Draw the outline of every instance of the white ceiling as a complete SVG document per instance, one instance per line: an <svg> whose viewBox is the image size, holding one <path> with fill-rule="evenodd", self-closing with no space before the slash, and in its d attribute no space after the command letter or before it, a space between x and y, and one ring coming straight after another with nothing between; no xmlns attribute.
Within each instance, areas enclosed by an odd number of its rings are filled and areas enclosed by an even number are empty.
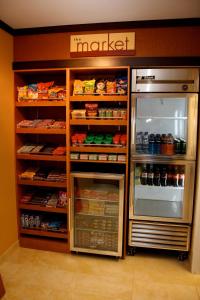
<svg viewBox="0 0 200 300"><path fill-rule="evenodd" d="M190 18L200 18L200 0L0 0L0 19L15 29L20 28L40 27L49 26L80 24L111 22L150 20Z"/></svg>

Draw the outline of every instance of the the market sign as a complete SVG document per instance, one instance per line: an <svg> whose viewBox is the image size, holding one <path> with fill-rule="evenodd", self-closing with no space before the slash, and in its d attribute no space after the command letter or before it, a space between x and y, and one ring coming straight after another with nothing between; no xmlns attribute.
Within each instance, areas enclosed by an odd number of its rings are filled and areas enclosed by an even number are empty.
<svg viewBox="0 0 200 300"><path fill-rule="evenodd" d="M70 35L70 56L73 57L103 56L112 55L118 56L123 55L135 55L135 32L124 32L120 33L106 33L98 34L76 35Z"/></svg>

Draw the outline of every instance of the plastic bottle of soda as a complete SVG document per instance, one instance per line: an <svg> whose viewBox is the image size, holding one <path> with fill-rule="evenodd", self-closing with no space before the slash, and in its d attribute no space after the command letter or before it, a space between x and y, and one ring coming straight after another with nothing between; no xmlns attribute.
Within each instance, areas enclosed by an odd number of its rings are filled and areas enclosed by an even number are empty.
<svg viewBox="0 0 200 300"><path fill-rule="evenodd" d="M136 151L137 153L141 153L142 151L142 132L137 132L136 135Z"/></svg>
<svg viewBox="0 0 200 300"><path fill-rule="evenodd" d="M171 165L168 165L167 170L167 186L172 186L173 184L173 169Z"/></svg>
<svg viewBox="0 0 200 300"><path fill-rule="evenodd" d="M160 176L160 180L161 186L167 186L167 171L165 166L163 166L161 170Z"/></svg>
<svg viewBox="0 0 200 300"><path fill-rule="evenodd" d="M166 153L164 154L169 155L174 155L174 139L171 133L169 133L166 138Z"/></svg>
<svg viewBox="0 0 200 300"><path fill-rule="evenodd" d="M167 137L166 134L162 134L161 139L161 154L166 155L167 150L166 152Z"/></svg>
<svg viewBox="0 0 200 300"><path fill-rule="evenodd" d="M152 186L154 181L154 173L153 166L154 165L150 164L147 172L147 184Z"/></svg>
<svg viewBox="0 0 200 300"><path fill-rule="evenodd" d="M155 154L161 154L161 139L160 134L156 134L155 139Z"/></svg>
<svg viewBox="0 0 200 300"><path fill-rule="evenodd" d="M147 166L148 165L144 164L143 163L142 170L140 177L140 181L142 185L147 185Z"/></svg>
<svg viewBox="0 0 200 300"><path fill-rule="evenodd" d="M149 137L149 143L148 150L149 154L155 154L156 153L155 148L155 138L154 134L150 134Z"/></svg>
<svg viewBox="0 0 200 300"><path fill-rule="evenodd" d="M186 141L184 139L180 139L180 153L182 154L186 154Z"/></svg>
<svg viewBox="0 0 200 300"><path fill-rule="evenodd" d="M160 186L160 170L159 165L156 165L154 175L154 180L153 181L155 186Z"/></svg>
<svg viewBox="0 0 200 300"><path fill-rule="evenodd" d="M180 139L176 138L175 140L174 138L174 150L175 154L180 154L181 153L180 144Z"/></svg>

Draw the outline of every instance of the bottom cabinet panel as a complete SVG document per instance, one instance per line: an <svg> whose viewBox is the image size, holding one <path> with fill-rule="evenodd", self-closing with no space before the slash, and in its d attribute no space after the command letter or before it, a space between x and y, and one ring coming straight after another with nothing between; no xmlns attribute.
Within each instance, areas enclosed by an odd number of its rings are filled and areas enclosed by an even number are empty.
<svg viewBox="0 0 200 300"><path fill-rule="evenodd" d="M129 222L129 246L140 247L151 248L164 249L184 251L188 251L190 244L190 233L191 229L189 225L179 225L168 223L152 222L134 221L134 220Z"/></svg>
<svg viewBox="0 0 200 300"><path fill-rule="evenodd" d="M122 255L122 243L123 221L124 184L124 175L120 174L96 173L86 173L78 172L76 173L72 173L72 185L71 220L71 251L94 253L98 254L111 255L121 257Z"/></svg>

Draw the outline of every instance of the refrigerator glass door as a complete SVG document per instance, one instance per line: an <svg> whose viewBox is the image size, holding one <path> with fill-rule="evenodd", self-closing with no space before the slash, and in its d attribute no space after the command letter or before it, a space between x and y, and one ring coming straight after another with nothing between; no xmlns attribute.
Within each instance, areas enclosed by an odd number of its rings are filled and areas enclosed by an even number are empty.
<svg viewBox="0 0 200 300"><path fill-rule="evenodd" d="M116 255L122 256L122 227L123 205L123 175L116 176L111 175L110 179L107 173L106 176L86 173L85 177L80 172L79 175L73 175L73 216L72 214L73 222L73 248L80 251L98 253Z"/></svg>
<svg viewBox="0 0 200 300"><path fill-rule="evenodd" d="M141 94L132 96L132 149L134 154L145 155L168 156L183 156L189 159L195 159L196 136L197 124L197 99L196 95L182 94Z"/></svg>
<svg viewBox="0 0 200 300"><path fill-rule="evenodd" d="M132 207L134 218L141 218L139 217L150 219L159 218L166 221L171 221L176 220L183 221L190 221L192 212L193 190L194 168L194 163L181 161L167 163L166 161L156 162L149 161L148 163L138 162L132 163L131 181Z"/></svg>

